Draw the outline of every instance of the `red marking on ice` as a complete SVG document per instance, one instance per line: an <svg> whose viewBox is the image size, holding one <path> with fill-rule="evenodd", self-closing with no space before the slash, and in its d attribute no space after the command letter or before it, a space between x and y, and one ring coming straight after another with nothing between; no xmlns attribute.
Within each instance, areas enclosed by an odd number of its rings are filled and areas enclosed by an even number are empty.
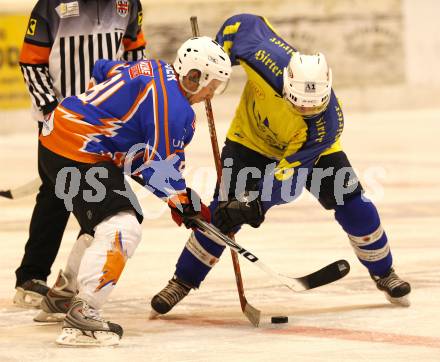
<svg viewBox="0 0 440 362"><path fill-rule="evenodd" d="M252 327L248 321L241 319L231 319L227 318L223 319L213 319L196 316L189 317L187 316L161 316L157 320L166 320L178 324L188 325L201 327L207 326L239 328L247 327L254 329L256 333L265 333L283 335L299 335L307 337L335 339L350 341L377 343L389 343L404 346L416 346L434 348L440 348L440 338L423 336L414 336L403 334L387 333L371 331L337 328L326 328L307 326L291 326L284 324L277 324L280 328L267 327L263 324L258 328Z"/></svg>
<svg viewBox="0 0 440 362"><path fill-rule="evenodd" d="M308 337L355 341L377 343L388 343L406 346L416 346L434 348L440 348L440 338L425 336L419 336L379 332L375 331L359 330L336 328L325 328L309 326L291 326L284 324L278 325L282 328L266 328L263 324L258 328L252 327L248 321L236 319L223 319L223 320L198 317L192 317L188 319L181 316L161 316L158 320L166 320L177 324L197 326L234 327L248 327L255 330L256 333L264 333L280 335L299 335Z"/></svg>
<svg viewBox="0 0 440 362"><path fill-rule="evenodd" d="M420 346L425 347L440 348L440 339L434 337L420 336L386 333L373 331L357 330L337 328L324 328L309 326L293 326L288 328L264 330L267 333L285 335L301 335L311 337L348 340L355 341L381 343L389 343L408 346Z"/></svg>
<svg viewBox="0 0 440 362"><path fill-rule="evenodd" d="M179 315L169 316L160 315L153 320L158 320L166 321L164 320L177 324L187 325L194 326L209 326L207 325L224 327L226 326L233 327L239 326L242 327L249 326L249 322L245 320L233 319L222 319L224 320L217 319L213 319L197 317L190 317L190 318Z"/></svg>

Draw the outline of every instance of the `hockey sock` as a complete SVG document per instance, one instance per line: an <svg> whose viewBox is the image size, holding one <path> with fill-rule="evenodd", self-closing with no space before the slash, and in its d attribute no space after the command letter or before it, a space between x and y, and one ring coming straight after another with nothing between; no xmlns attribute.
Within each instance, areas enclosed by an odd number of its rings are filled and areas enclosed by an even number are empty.
<svg viewBox="0 0 440 362"><path fill-rule="evenodd" d="M218 261L225 247L225 246L217 244L196 230L190 236L177 262L175 275L186 283L193 287L198 288L209 272Z"/></svg>
<svg viewBox="0 0 440 362"><path fill-rule="evenodd" d="M392 264L392 256L385 231L382 228L379 215L376 208L373 203L360 194L346 201L343 205L335 207L335 217L338 222L347 233L352 246L358 258L363 265L367 267L370 273L374 275L381 276L387 273Z"/></svg>
<svg viewBox="0 0 440 362"><path fill-rule="evenodd" d="M175 276L194 288L198 288L212 268L218 261L225 248L225 244L219 244L205 236L196 230L190 236L177 262L176 267ZM216 221L214 215L214 211L219 203L218 199L219 195L216 193L213 200L210 204L209 207L211 214L211 223L216 226ZM233 230L234 235L240 230L241 225L236 225Z"/></svg>
<svg viewBox="0 0 440 362"><path fill-rule="evenodd" d="M177 262L175 275L186 283L195 288L198 288L209 272L218 261L225 248L225 245L220 245L205 236L196 230L190 236ZM214 199L209 206L211 213L212 224L216 224L213 217L214 211L218 203L217 197Z"/></svg>
<svg viewBox="0 0 440 362"><path fill-rule="evenodd" d="M96 226L94 238L90 246L85 251L79 268L78 277L78 297L87 301L93 308L98 309L104 304L119 278L125 265L127 259L132 256L141 239L141 227L133 211L123 211L104 220Z"/></svg>
<svg viewBox="0 0 440 362"><path fill-rule="evenodd" d="M67 261L66 266L64 270L64 274L68 280L68 284L67 288L68 290L76 292L77 288L77 279L79 267L83 256L86 249L90 246L93 239L92 235L86 234L81 234L75 242L72 248Z"/></svg>

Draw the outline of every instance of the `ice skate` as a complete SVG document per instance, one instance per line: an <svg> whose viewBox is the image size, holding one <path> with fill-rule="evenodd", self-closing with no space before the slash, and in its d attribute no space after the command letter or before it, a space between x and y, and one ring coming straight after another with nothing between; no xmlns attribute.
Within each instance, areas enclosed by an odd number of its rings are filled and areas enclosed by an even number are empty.
<svg viewBox="0 0 440 362"><path fill-rule="evenodd" d="M25 282L19 286L16 287L16 293L13 300L13 303L20 307L25 308L39 308L42 300L49 290L46 283L41 280L33 279Z"/></svg>
<svg viewBox="0 0 440 362"><path fill-rule="evenodd" d="M67 346L110 346L118 344L123 334L123 330L120 325L107 321L101 318L98 311L90 306L86 301L78 298L73 298L71 306L65 317L61 335L56 339L56 343Z"/></svg>
<svg viewBox="0 0 440 362"><path fill-rule="evenodd" d="M375 282L378 289L384 292L386 297L391 303L396 304L407 307L410 305L409 296L411 289L410 284L398 277L393 268L390 268L389 272L385 275L381 277L373 275L370 275Z"/></svg>
<svg viewBox="0 0 440 362"><path fill-rule="evenodd" d="M60 271L55 284L48 292L41 302L41 310L38 315L34 317L34 321L39 322L59 322L63 320L66 314L70 307L71 301L75 294L72 290L67 289L69 282L65 274L60 269Z"/></svg>
<svg viewBox="0 0 440 362"><path fill-rule="evenodd" d="M172 308L184 298L186 297L191 289L192 288L179 279L174 276L168 283L166 287L153 297L151 301L152 312L150 316L150 320L154 318L161 314L165 314L169 312Z"/></svg>

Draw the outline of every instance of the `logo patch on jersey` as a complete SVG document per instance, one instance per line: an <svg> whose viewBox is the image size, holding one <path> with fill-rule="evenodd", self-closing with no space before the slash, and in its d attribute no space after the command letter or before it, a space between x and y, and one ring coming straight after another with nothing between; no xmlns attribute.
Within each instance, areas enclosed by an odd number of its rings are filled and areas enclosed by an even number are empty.
<svg viewBox="0 0 440 362"><path fill-rule="evenodd" d="M143 14L141 10L139 13L138 11L138 25L141 26L142 26L143 18Z"/></svg>
<svg viewBox="0 0 440 362"><path fill-rule="evenodd" d="M129 9L129 5L128 0L117 0L116 3L116 10L119 16L120 15L121 17L125 17L128 15Z"/></svg>
<svg viewBox="0 0 440 362"><path fill-rule="evenodd" d="M153 77L153 71L152 66L150 61L140 61L140 62L131 67L130 66L129 72L130 78L133 79L141 75L143 75Z"/></svg>
<svg viewBox="0 0 440 362"><path fill-rule="evenodd" d="M36 26L37 24L37 20L32 18L29 21L28 28L26 34L31 36L35 35Z"/></svg>
<svg viewBox="0 0 440 362"><path fill-rule="evenodd" d="M72 1L74 2L62 3L55 8L55 9L58 14L60 18L64 18L75 17L79 16L79 6L78 1Z"/></svg>

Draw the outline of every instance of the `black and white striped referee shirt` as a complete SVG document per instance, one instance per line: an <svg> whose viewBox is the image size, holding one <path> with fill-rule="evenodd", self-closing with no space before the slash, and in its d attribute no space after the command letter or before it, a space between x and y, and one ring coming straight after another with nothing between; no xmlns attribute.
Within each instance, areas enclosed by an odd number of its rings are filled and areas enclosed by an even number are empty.
<svg viewBox="0 0 440 362"><path fill-rule="evenodd" d="M95 61L101 58L119 60L137 60L145 57L145 42L142 30L142 8L139 0L39 0L31 14L20 57L20 64L32 101L37 119L42 120L44 114L51 112L62 99L68 96L83 93L87 88Z"/></svg>

